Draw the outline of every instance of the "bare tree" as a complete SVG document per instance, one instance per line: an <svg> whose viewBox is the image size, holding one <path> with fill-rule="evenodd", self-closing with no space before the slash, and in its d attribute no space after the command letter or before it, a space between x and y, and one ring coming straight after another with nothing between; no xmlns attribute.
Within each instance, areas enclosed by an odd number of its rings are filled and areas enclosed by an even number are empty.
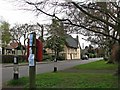
<svg viewBox="0 0 120 90"><path fill-rule="evenodd" d="M53 17L61 21L63 21L64 24L68 26L70 31L72 32L76 31L74 32L84 33L84 30L90 31L98 34L102 36L108 38L105 40L109 40L106 42L109 43L112 41L119 44L119 48L118 49L119 53L118 54L120 55L120 5L119 6L120 1L120 0L119 0L116 2L86 2L88 3L84 2L74 1L71 0L71 2L67 0L41 0L39 1L21 0L25 7L22 7L27 10L31 10L35 12L38 15L42 14L41 13L51 17ZM120 56L119 56L118 55L117 61L119 61L120 63ZM62 15L59 15L60 14Z"/></svg>
<svg viewBox="0 0 120 90"><path fill-rule="evenodd" d="M65 24L68 24L78 28L83 28L89 31L95 32L96 33L103 34L103 35L114 39L119 42L120 42L119 31L118 33L119 16L119 7L118 2L120 1L116 2L96 3L92 3L84 4L86 3L71 1L73 2L68 2L65 0L43 0L37 1L24 0L20 1L25 4L23 5L26 7L22 7L26 10L28 10L35 11L37 15L41 14L41 13L49 16L57 18L59 20L64 21ZM110 27L109 28L110 32L114 32L109 34L108 33L104 32L104 28L103 28L105 25ZM107 19L104 17L109 17L109 20L105 20ZM84 19L83 17L79 18L80 16L84 16ZM99 28L96 30L94 30L94 28ZM59 14L61 14L60 18L59 15ZM63 16L65 16L64 18L63 20ZM107 8L103 8L106 7L107 5ZM98 23L99 21L99 25ZM30 7L27 7L28 6ZM72 15L74 16L71 16ZM99 29L101 30L98 30Z"/></svg>
<svg viewBox="0 0 120 90"><path fill-rule="evenodd" d="M21 47L21 42L21 40L20 42L22 36L24 38L23 42L24 40L24 47L26 47L26 42L28 39L29 33L34 32L36 32L37 36L41 36L41 28L40 24L38 25L39 24L34 25L24 24L20 25L17 25L10 29L12 30L10 30L12 37L13 41L15 41L19 43ZM23 53L23 49L21 48L21 52ZM26 51L26 49L24 54L25 56Z"/></svg>

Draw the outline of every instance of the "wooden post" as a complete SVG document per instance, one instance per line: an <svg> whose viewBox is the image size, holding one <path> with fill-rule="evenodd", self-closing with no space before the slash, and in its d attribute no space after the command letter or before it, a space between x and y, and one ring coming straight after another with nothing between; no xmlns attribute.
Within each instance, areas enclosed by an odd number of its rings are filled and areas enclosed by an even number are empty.
<svg viewBox="0 0 120 90"><path fill-rule="evenodd" d="M29 59L28 57L29 63L29 79L30 85L29 83L30 87L29 85L30 89L30 90L34 90L36 88L35 83L36 69L36 60L35 62L36 55L36 34L35 33L31 33L30 36L29 46L30 46L29 50L30 54L29 52Z"/></svg>

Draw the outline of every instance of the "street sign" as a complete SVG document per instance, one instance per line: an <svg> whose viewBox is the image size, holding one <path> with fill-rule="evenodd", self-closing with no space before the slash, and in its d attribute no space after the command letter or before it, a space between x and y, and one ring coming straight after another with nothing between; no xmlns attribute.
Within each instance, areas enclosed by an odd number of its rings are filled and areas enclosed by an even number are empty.
<svg viewBox="0 0 120 90"><path fill-rule="evenodd" d="M30 34L30 37L29 46L32 46L33 44L33 34Z"/></svg>
<svg viewBox="0 0 120 90"><path fill-rule="evenodd" d="M32 54L32 48L31 48L33 45L33 34L31 32L29 42L30 49L29 47L29 57L28 58L29 62L29 66L35 66L34 58L35 58L34 54Z"/></svg>
<svg viewBox="0 0 120 90"><path fill-rule="evenodd" d="M35 66L35 62L34 61L35 55L34 54L30 54L28 59L29 61L29 66Z"/></svg>

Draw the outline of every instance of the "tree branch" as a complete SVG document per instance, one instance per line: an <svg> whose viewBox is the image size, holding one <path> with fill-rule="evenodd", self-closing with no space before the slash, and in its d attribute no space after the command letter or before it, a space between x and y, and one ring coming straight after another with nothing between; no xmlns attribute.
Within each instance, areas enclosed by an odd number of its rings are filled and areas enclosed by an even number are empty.
<svg viewBox="0 0 120 90"><path fill-rule="evenodd" d="M117 27L115 25L108 22L100 18L89 13L82 9L79 5L74 2L70 2L74 5L81 11L85 14L92 18L96 19L110 26L116 30Z"/></svg>
<svg viewBox="0 0 120 90"><path fill-rule="evenodd" d="M81 27L89 31L95 32L96 33L101 34L107 37L110 37L119 42L120 42L120 40L112 36L105 33L93 30L89 28L86 28L86 27L82 25L78 25L73 23L68 19L64 19L63 21L65 21L65 20L69 22L70 23L66 23L64 24L69 24L74 26Z"/></svg>

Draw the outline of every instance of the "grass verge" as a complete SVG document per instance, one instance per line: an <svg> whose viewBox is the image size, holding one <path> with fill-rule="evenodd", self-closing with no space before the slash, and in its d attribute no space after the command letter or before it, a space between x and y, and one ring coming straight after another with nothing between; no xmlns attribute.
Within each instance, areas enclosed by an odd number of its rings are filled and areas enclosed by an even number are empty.
<svg viewBox="0 0 120 90"><path fill-rule="evenodd" d="M117 69L118 65L114 64L106 64L107 62L103 60L99 60L99 61L88 63L90 64L84 64L76 66L74 68L83 70L87 69L88 70L113 70Z"/></svg>
<svg viewBox="0 0 120 90"><path fill-rule="evenodd" d="M65 72L59 71L61 72L54 73L50 73L40 74L36 75L36 87L39 88L118 88L118 77L115 76L114 77L112 72L110 73L93 73L95 72L91 73L81 73L71 72L67 73L67 71ZM116 65L110 64L105 64L105 61L99 60L101 61L98 61L82 65L79 65L73 68L73 69L82 70L80 69L85 70L85 69L90 70L88 69L92 70L112 70L110 69L114 70L116 69ZM29 86L29 78L27 77L23 77L16 81L17 80L12 80L7 83L8 86L13 86L11 87L17 86L19 86L17 87L21 86L25 88L28 88ZM104 66L105 65L107 66Z"/></svg>

